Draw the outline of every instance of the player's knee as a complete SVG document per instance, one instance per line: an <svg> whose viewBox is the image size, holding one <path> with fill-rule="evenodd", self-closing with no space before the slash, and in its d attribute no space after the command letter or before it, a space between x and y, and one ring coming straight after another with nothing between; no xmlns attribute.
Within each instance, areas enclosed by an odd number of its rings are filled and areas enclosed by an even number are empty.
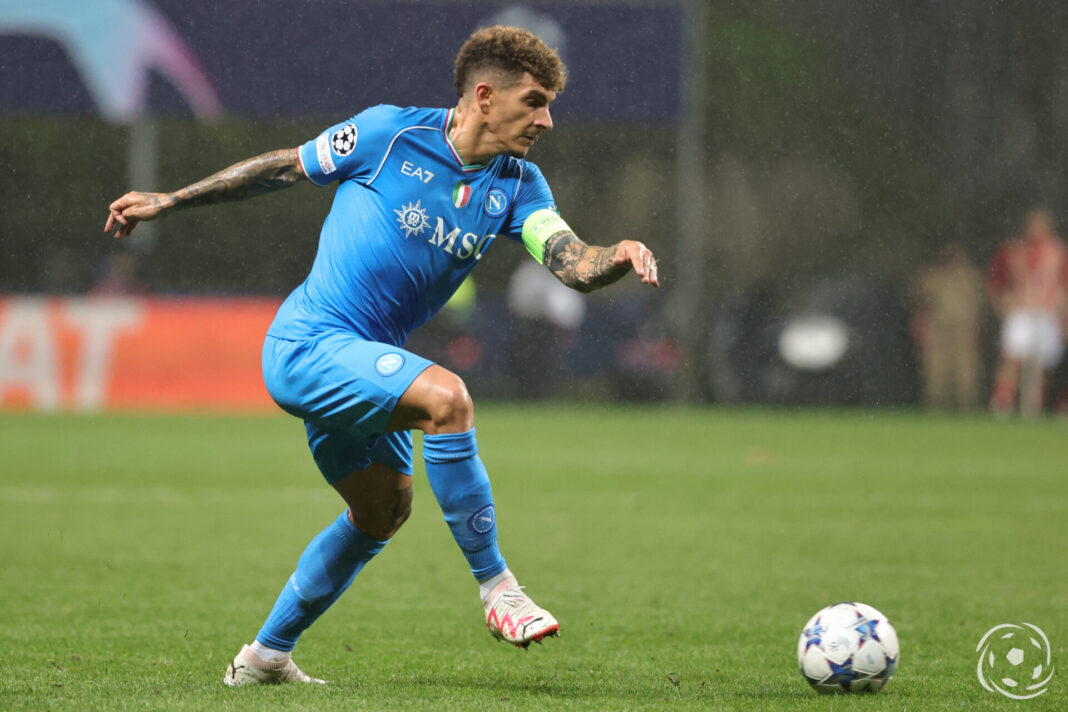
<svg viewBox="0 0 1068 712"><path fill-rule="evenodd" d="M381 541L388 541L394 536L411 514L411 488L398 491L391 509L387 510L374 511L356 518L354 524L361 532L374 539Z"/></svg>
<svg viewBox="0 0 1068 712"><path fill-rule="evenodd" d="M474 410L473 403L464 382L457 375L449 373L447 378L443 378L437 385L432 403L429 409L430 418L434 433L465 432L473 428L474 422Z"/></svg>

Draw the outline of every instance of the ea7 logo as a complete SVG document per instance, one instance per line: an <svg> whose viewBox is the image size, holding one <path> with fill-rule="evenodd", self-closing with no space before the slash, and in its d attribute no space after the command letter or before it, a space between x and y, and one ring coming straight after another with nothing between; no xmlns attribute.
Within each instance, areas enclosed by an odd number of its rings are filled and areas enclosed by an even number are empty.
<svg viewBox="0 0 1068 712"><path fill-rule="evenodd" d="M433 178L435 174L428 170L426 170L407 161L404 161L401 166L401 173L407 176L413 177L424 183L429 183Z"/></svg>
<svg viewBox="0 0 1068 712"><path fill-rule="evenodd" d="M480 238L477 234L468 232L461 234L461 229L457 227L446 233L446 226L442 218L438 217L435 229L429 240L429 243L460 259L468 259L473 258L480 261L482 255L496 236L492 234L486 234Z"/></svg>

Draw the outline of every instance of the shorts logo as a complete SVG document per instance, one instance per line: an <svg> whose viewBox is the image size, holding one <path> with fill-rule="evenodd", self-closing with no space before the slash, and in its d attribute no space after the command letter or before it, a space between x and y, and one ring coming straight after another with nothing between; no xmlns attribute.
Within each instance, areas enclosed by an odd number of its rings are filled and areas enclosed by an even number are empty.
<svg viewBox="0 0 1068 712"><path fill-rule="evenodd" d="M405 360L402 354L393 352L384 354L377 359L375 363L375 368L378 374L382 376L387 377L397 373L404 364Z"/></svg>
<svg viewBox="0 0 1068 712"><path fill-rule="evenodd" d="M331 138L331 145L334 151L339 157L343 157L352 153L357 143L357 127L353 124L347 124L334 133Z"/></svg>
<svg viewBox="0 0 1068 712"><path fill-rule="evenodd" d="M335 171L336 167L330 154L330 150L326 133L322 133L316 140L316 153L320 169L324 175L329 175Z"/></svg>
<svg viewBox="0 0 1068 712"><path fill-rule="evenodd" d="M493 528L495 524L495 513L493 504L490 504L483 507L470 516L467 523L472 532L479 534L485 534L490 532Z"/></svg>
<svg viewBox="0 0 1068 712"><path fill-rule="evenodd" d="M504 192L497 188L493 188L488 192L484 202L484 210L487 215L495 218L504 215L508 207L508 200Z"/></svg>

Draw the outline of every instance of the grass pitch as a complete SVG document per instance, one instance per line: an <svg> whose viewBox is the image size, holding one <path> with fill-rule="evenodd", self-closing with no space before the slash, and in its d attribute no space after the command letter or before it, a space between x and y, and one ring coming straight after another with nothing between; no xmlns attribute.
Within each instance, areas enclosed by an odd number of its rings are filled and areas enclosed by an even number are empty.
<svg viewBox="0 0 1068 712"><path fill-rule="evenodd" d="M649 709L1006 709L1011 702L979 687L975 645L988 629L1003 622L1031 622L1048 633L1057 669L1047 693L1018 709L1064 709L1068 700L1068 423L958 419L902 413L483 406L477 416L482 454L494 481L503 552L531 595L561 620L562 637L525 652L493 641L484 628L475 589L417 464L415 512L409 522L346 594L303 638L295 656L306 672L331 680L329 687L224 688L223 668L243 642L250 642L307 541L341 511L342 503L322 481L305 449L302 424L286 416L0 416L0 563L4 623L0 631L0 709L100 710ZM820 607L841 600L861 600L887 613L902 639L902 663L887 691L873 698L819 698L796 669L795 644L802 625Z"/></svg>

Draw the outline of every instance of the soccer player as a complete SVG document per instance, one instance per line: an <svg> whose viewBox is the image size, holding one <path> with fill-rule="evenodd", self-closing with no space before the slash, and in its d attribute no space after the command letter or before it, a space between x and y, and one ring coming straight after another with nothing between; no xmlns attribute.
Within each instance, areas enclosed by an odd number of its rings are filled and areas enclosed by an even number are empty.
<svg viewBox="0 0 1068 712"><path fill-rule="evenodd" d="M632 271L646 284L659 287L655 257L641 242L625 240L608 247L590 246L577 237L558 214L549 187L538 168L523 158L542 132L553 127L549 106L565 85L566 70L555 51L525 29L497 26L478 30L462 46L454 63L458 104L452 110L374 106L330 128L298 148L279 150L245 160L173 193L130 192L111 204L105 230L121 237L130 234L140 221L160 218L177 209L251 197L309 180L318 186L338 182L333 205L323 224L317 255L308 277L284 302L266 335L261 364L267 389L279 406L304 421L314 462L348 507L308 545L253 643L243 647L224 673L226 685L290 682L322 683L299 670L290 656L299 636L347 589L361 569L381 550L409 516L412 499L412 428L422 430L427 478L448 524L477 581L489 632L522 648L559 632L558 621L524 594L500 553L490 480L478 454L472 401L460 377L402 347L408 334L440 309L499 235L518 241L566 285L585 292L613 283Z"/></svg>
<svg viewBox="0 0 1068 712"><path fill-rule="evenodd" d="M1034 418L1042 413L1049 376L1062 358L1064 350L1064 325L1068 319L1068 250L1056 233L1052 215L1045 208L1029 211L1025 219L1022 235L1004 242L993 258L988 273L987 286L993 306L1002 320L1001 351L991 399L991 409L995 415L1004 416L1014 412L1018 399L1020 414Z"/></svg>

